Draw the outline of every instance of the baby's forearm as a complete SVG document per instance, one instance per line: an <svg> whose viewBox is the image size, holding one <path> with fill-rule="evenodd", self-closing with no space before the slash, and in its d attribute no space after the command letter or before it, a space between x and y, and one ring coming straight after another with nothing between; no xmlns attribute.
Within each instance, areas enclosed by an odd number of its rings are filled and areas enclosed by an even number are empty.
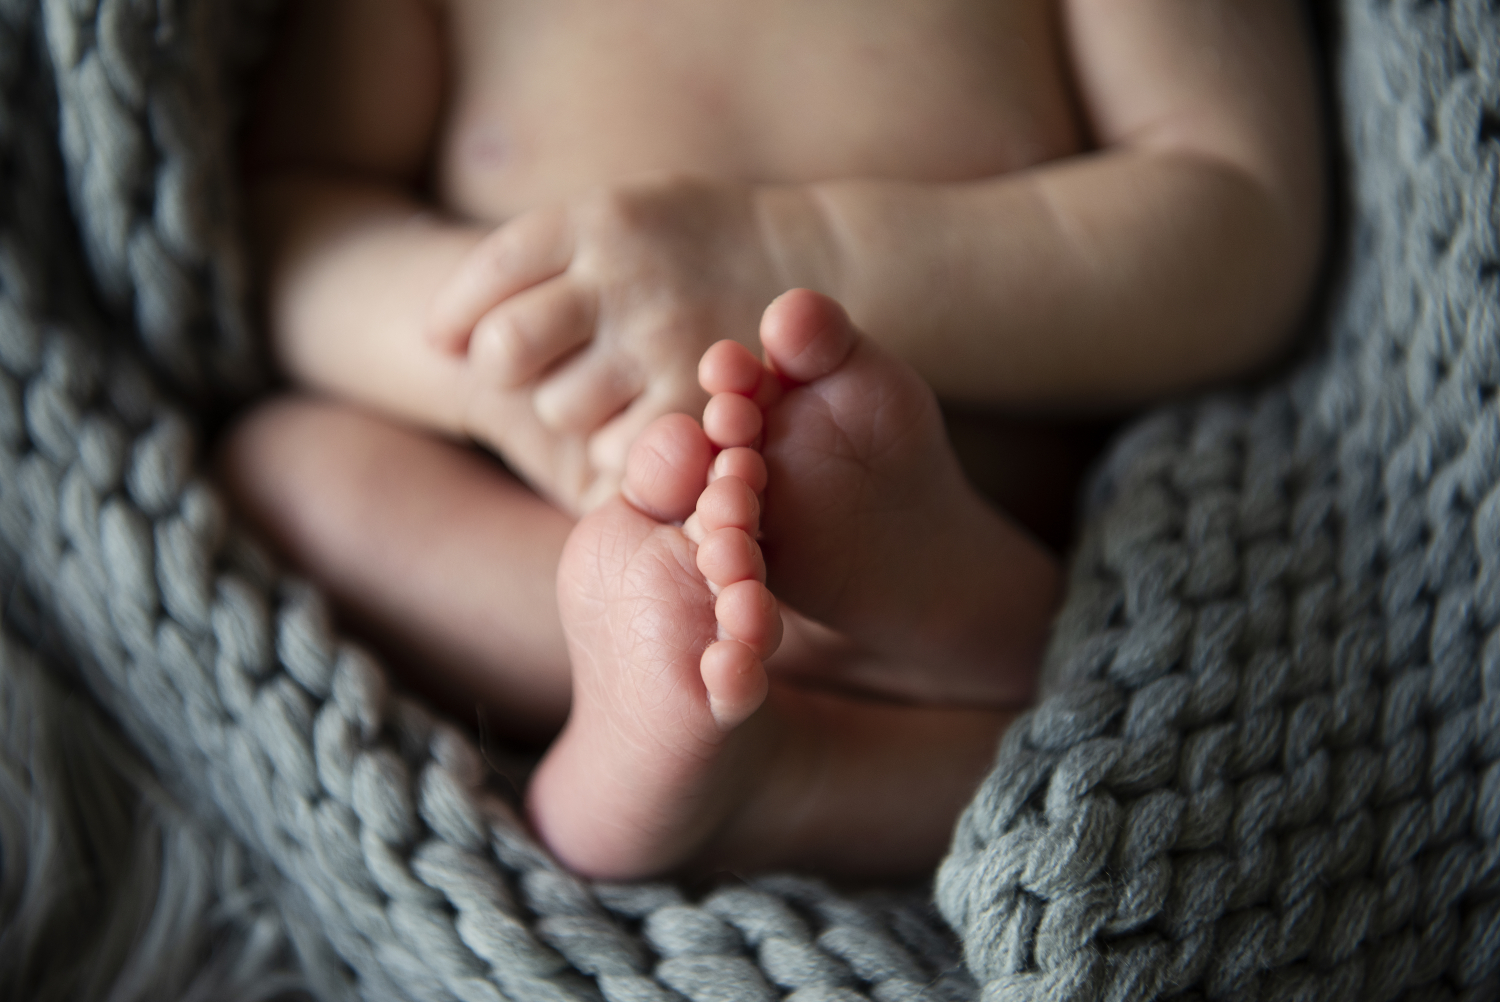
<svg viewBox="0 0 1500 1002"><path fill-rule="evenodd" d="M251 211L268 287L268 319L274 355L285 373L303 386L365 404L445 433L463 434L462 358L433 348L422 335L432 295L487 230L441 219L394 185L373 184L317 174L286 172L261 179L251 187Z"/></svg>
<svg viewBox="0 0 1500 1002"><path fill-rule="evenodd" d="M1248 175L1207 157L1124 151L1082 157L978 183L935 185L854 181L765 191L765 217L791 284L809 284L843 301L859 325L915 367L947 399L1037 409L1106 409L1129 406L1169 392L1244 371L1275 356L1293 327L1316 271L1322 220L1301 218Z"/></svg>
<svg viewBox="0 0 1500 1002"><path fill-rule="evenodd" d="M1056 160L1020 172L964 184L834 183L766 192L764 219L791 281L811 283L843 300L864 329L894 348L948 397L1036 409L1120 407L1238 373L1273 358L1291 332L1316 276L1324 230L1322 136L1316 78L1302 7L1291 0L1060 0L1058 7L1070 52L1080 113L1098 152Z"/></svg>

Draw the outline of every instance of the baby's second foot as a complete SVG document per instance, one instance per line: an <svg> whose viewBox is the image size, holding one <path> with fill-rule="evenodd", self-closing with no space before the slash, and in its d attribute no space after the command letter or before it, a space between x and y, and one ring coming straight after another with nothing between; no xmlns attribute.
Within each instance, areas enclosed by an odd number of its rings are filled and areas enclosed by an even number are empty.
<svg viewBox="0 0 1500 1002"><path fill-rule="evenodd" d="M756 540L759 506L753 490L737 478L721 477L705 489L712 448L700 428L689 418L674 414L651 425L632 448L626 471L625 494L584 517L569 538L558 569L559 603L573 666L573 701L570 719L537 771L528 792L528 812L540 836L563 862L589 876L624 879L672 869L694 856L742 802L749 777L763 769L769 736L754 717L766 698L767 681L762 662L780 643L781 625L776 602L764 585L764 567Z"/></svg>
<svg viewBox="0 0 1500 1002"><path fill-rule="evenodd" d="M838 303L803 289L781 296L765 313L760 331L769 369L733 342L721 342L704 355L699 380L714 397L704 415L705 431L721 452L715 468L731 469L744 446L763 439L767 477L762 530L770 584L787 605L837 633L789 616L785 656L773 663L773 672L806 673L836 684L918 701L976 706L1016 706L1028 701L1062 577L1056 559L1022 530L987 504L967 482L948 443L933 393L916 373L855 331Z"/></svg>

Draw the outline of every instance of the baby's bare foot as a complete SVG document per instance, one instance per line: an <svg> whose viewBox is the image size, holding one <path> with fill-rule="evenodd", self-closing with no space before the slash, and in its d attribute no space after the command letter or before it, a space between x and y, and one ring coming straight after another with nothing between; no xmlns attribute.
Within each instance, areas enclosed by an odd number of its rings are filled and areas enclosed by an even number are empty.
<svg viewBox="0 0 1500 1002"><path fill-rule="evenodd" d="M993 757L996 741L1015 714L1009 710L904 706L815 691L769 679L762 665L780 640L780 620L765 581L756 494L811 508L806 520L788 518L778 547L806 544L826 561L784 559L782 575L818 609L860 627L862 644L881 641L862 605L873 602L907 622L930 614L924 602L902 610L899 586L862 583L864 568L900 574L901 542L859 538L882 511L875 478L930 477L932 471L887 429L911 424L910 415L858 406L860 401L903 393L902 372L886 359L866 357L848 326L790 326L808 335L798 353L773 329L771 354L787 382L776 382L747 354L705 356L705 383L721 387L705 416L715 441L684 416L659 418L633 447L626 471L626 494L578 523L559 566L559 603L573 660L574 698L569 722L532 779L527 808L538 834L563 862L587 875L625 880L685 867L749 870L791 866L860 878L927 873L950 841L952 823ZM924 635L906 636L897 625L901 657L863 658L881 666L856 678L897 689L925 663ZM805 434L828 438L833 417L844 417L844 454L826 445L830 470L802 458L783 439ZM809 477L806 487L781 492L758 450L763 406L777 396L767 436L786 475ZM981 522L956 524L994 557L993 540ZM938 496L916 514L955 515L963 508ZM834 403L821 415L797 394L828 392ZM976 581L964 562L949 593ZM910 485L891 483L895 498L911 507ZM953 638L928 638L940 657ZM936 535L926 529L911 545L924 546ZM808 661L828 652L803 645Z"/></svg>
<svg viewBox="0 0 1500 1002"><path fill-rule="evenodd" d="M673 414L650 425L632 449L626 470L625 494L582 519L568 540L558 570L558 598L573 667L573 703L568 723L540 766L528 792L528 812L540 836L564 863L590 876L624 879L670 870L693 857L742 802L748 775L762 771L767 754L765 730L750 720L766 700L767 681L762 662L779 644L781 628L776 602L764 585L765 568L756 541L759 507L754 491L737 477L719 477L705 489L712 450L702 431L690 418Z"/></svg>
<svg viewBox="0 0 1500 1002"><path fill-rule="evenodd" d="M767 472L762 530L770 583L784 603L832 631L788 615L788 642L772 673L809 674L835 684L923 702L1012 707L1028 701L1062 577L1056 559L969 486L946 439L934 395L916 373L856 332L838 303L802 289L781 296L765 313L760 331L769 369L732 341L713 346L700 364L700 383L714 396L704 414L705 431L722 452L715 461L715 472L740 468L750 445L763 439Z"/></svg>

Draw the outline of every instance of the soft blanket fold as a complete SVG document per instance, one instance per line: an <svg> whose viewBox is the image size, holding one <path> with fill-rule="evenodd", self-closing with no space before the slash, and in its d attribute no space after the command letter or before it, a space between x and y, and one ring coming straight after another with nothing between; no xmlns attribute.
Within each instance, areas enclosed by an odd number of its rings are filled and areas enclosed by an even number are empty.
<svg viewBox="0 0 1500 1002"><path fill-rule="evenodd" d="M0 786L0 996L37 999L265 998L283 995L376 999L833 999L1500 998L1500 60L1500 11L1485 1L1341 0L1336 53L1352 219L1343 276L1310 359L1264 389L1171 406L1146 417L1115 446L1096 482L1047 666L1046 699L1006 735L994 770L965 814L935 885L944 923L918 893L842 894L807 878L771 877L693 897L670 885L588 885L550 861L488 784L481 756L454 727L389 689L378 662L332 629L319 595L282 575L232 519L202 471L199 438L223 405L260 385L231 185L236 100L266 24L269 0L0 0Z"/></svg>

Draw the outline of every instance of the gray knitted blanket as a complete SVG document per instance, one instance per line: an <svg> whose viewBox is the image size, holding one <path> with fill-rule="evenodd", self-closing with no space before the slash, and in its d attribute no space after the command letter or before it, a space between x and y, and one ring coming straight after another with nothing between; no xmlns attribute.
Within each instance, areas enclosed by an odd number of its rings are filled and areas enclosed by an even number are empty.
<svg viewBox="0 0 1500 1002"><path fill-rule="evenodd" d="M1265 389L1198 400L1151 414L1117 443L1095 483L1046 670L1046 699L1008 733L936 879L937 915L922 892L839 893L808 877L764 878L696 894L670 885L590 885L561 870L527 834L481 753L451 725L388 688L380 665L332 628L320 596L284 576L230 517L203 472L200 448L226 405L260 385L236 234L230 150L241 71L254 57L269 0L0 0L0 957L0 997L22 999L630 1000L1289 999L1500 999L1500 60L1500 12L1492 0L1341 0L1333 44L1350 205L1345 264L1309 359Z"/></svg>

